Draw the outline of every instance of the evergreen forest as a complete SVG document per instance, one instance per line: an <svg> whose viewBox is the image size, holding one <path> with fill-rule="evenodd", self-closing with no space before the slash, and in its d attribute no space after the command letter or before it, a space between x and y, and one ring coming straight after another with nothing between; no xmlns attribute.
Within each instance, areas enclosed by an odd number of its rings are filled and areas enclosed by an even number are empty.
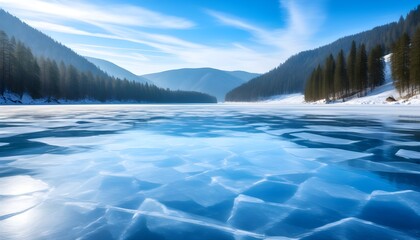
<svg viewBox="0 0 420 240"><path fill-rule="evenodd" d="M5 32L0 31L0 96L4 97L6 93L18 94L21 98L25 93L30 95L34 99L46 98L46 102L56 102L60 99L73 101L86 100L85 99L103 102L119 101L124 102L167 103L213 103L218 101L212 96L198 92L180 91L171 91L167 89L159 88L153 85L120 79L109 76L103 72L99 74L95 74L89 71L81 71L71 64L66 64L62 61L58 62L48 58L34 56L31 49L24 44L13 37L9 38Z"/></svg>

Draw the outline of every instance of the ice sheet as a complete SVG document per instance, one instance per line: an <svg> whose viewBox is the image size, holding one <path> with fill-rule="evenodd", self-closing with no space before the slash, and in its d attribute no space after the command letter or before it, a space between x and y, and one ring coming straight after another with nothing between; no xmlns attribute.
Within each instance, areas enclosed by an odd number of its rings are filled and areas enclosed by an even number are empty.
<svg viewBox="0 0 420 240"><path fill-rule="evenodd" d="M173 239L228 240L285 239L325 239L331 236L344 239L419 239L420 208L419 203L420 180L419 153L416 147L420 146L419 129L415 127L420 117L418 108L379 107L375 108L314 106L290 107L243 105L107 105L69 106L37 106L35 111L30 107L1 107L0 116L0 238L8 240L23 239L84 239Z"/></svg>

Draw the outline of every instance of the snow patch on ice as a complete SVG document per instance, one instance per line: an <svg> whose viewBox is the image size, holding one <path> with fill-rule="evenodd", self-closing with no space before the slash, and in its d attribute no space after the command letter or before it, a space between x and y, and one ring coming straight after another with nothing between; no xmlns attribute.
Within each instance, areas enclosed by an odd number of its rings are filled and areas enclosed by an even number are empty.
<svg viewBox="0 0 420 240"><path fill-rule="evenodd" d="M295 133L290 135L306 140L310 140L309 141L322 143L340 145L347 145L352 144L357 142L359 141L354 141L345 139L329 137L321 135L309 133Z"/></svg>
<svg viewBox="0 0 420 240"><path fill-rule="evenodd" d="M346 150L335 148L287 148L284 150L293 155L306 160L326 160L334 162L338 162L352 159L356 159L374 155L371 153L365 153Z"/></svg>
<svg viewBox="0 0 420 240"><path fill-rule="evenodd" d="M408 159L420 159L420 152L410 150L400 149L396 154L396 156L402 157Z"/></svg>

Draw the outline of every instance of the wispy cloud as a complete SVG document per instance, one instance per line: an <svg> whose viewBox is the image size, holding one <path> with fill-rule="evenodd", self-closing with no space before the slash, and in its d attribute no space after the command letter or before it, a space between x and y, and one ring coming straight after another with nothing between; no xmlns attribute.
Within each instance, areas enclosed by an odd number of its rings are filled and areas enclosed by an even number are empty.
<svg viewBox="0 0 420 240"><path fill-rule="evenodd" d="M107 35L105 34L94 33L81 30L71 27L63 25L47 22L43 21L29 20L24 19L26 23L35 28L41 30L50 31L69 34L86 36L90 36L95 37L95 36L100 37L106 37ZM108 37L112 37L110 36L108 34Z"/></svg>
<svg viewBox="0 0 420 240"><path fill-rule="evenodd" d="M117 53L113 51L91 47L84 47L81 45L76 44L68 46L70 47L83 55L87 56L92 55L102 58L107 59L107 58L118 59L123 59L133 61L138 63L141 62L146 61L150 61L150 59L144 55L140 53L136 52L132 52L128 54L126 53L121 52Z"/></svg>
<svg viewBox="0 0 420 240"><path fill-rule="evenodd" d="M57 18L66 18L70 20L74 20L91 23L102 23L129 26L156 28L183 29L193 28L196 24L189 20L180 17L170 16L133 5L110 5L110 4L103 6L90 4L80 1L62 1L40 0L0 0L0 4L4 7L22 11L27 11L31 12L32 16L37 16L45 19L49 19L53 16Z"/></svg>
<svg viewBox="0 0 420 240"><path fill-rule="evenodd" d="M284 8L287 12L286 26L281 28L271 29L266 29L250 23L245 20L223 13L211 10L206 10L207 13L219 22L224 25L247 31L253 36L253 40L259 44L274 47L274 50L282 51L281 52L283 56L289 56L292 54L312 46L311 38L320 26L324 20L324 15L319 3L314 4L309 1L299 0L280 0L280 7Z"/></svg>
<svg viewBox="0 0 420 240"><path fill-rule="evenodd" d="M249 71L262 72L267 68L267 59L271 59L273 67L279 62L271 53L261 53L246 47L238 43L229 44L224 46L209 46L184 40L171 36L159 34L152 34L124 27L106 26L100 26L108 31L110 35L95 34L95 36L101 36L105 38L112 38L145 45L154 49L158 52L164 54L164 56L148 56L150 60L136 65L128 64L121 59L112 58L110 60L119 62L125 66L131 65L137 67L131 69L133 72L138 73L152 72L162 70L162 65L168 69L183 67L199 67L208 66L221 69L232 70L245 69ZM87 52L86 48L84 52Z"/></svg>

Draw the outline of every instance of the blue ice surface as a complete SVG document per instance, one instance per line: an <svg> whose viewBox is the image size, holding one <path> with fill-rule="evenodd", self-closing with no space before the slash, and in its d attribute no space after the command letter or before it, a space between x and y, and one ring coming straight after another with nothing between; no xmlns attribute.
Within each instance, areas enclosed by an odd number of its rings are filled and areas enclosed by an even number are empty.
<svg viewBox="0 0 420 240"><path fill-rule="evenodd" d="M109 105L73 106L0 106L0 239L157 239L240 240L270 239L420 239L420 108L399 106L372 107L272 106L220 105Z"/></svg>

